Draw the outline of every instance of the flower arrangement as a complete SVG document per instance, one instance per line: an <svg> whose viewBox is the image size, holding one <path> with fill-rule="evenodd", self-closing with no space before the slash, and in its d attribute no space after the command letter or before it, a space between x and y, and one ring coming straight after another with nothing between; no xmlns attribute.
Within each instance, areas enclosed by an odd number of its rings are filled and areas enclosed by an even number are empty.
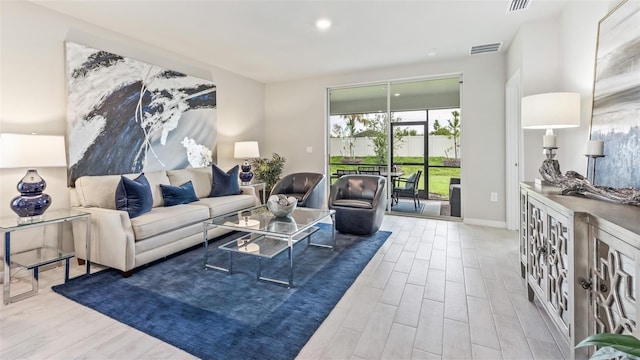
<svg viewBox="0 0 640 360"><path fill-rule="evenodd" d="M193 139L186 137L180 142L186 150L188 162L192 167L196 168L209 166L212 162L212 151L204 145L199 144Z"/></svg>

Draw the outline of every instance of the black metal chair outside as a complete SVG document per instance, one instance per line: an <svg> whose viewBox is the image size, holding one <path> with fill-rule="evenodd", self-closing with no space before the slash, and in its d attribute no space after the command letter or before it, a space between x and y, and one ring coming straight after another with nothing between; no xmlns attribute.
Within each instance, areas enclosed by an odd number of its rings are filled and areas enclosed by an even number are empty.
<svg viewBox="0 0 640 360"><path fill-rule="evenodd" d="M378 167L376 166L359 166L358 168L358 172L359 174L372 175L380 175L380 171Z"/></svg>
<svg viewBox="0 0 640 360"><path fill-rule="evenodd" d="M418 185L422 174L422 170L419 170L415 173L406 178L402 177L397 178L394 183L393 194L393 200L397 205L400 197L408 197L413 199L415 209L417 210L420 204L419 197L419 189Z"/></svg>
<svg viewBox="0 0 640 360"><path fill-rule="evenodd" d="M336 174L338 178L343 176L345 175L354 174L358 174L358 170L354 169L337 169L336 172Z"/></svg>

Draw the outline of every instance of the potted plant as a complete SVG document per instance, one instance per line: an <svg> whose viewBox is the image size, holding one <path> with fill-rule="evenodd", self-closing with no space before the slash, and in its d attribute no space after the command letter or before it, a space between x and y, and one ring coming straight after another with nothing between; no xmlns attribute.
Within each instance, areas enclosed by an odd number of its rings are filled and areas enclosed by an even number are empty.
<svg viewBox="0 0 640 360"><path fill-rule="evenodd" d="M255 178L265 183L266 185L267 198L272 188L280 178L286 159L278 154L273 152L271 159L267 158L257 158L252 161L252 168Z"/></svg>
<svg viewBox="0 0 640 360"><path fill-rule="evenodd" d="M640 340L631 335L627 335L606 333L602 333L587 337L578 344L575 347L594 346L601 347L591 356L590 360L612 359L616 359L619 357L622 359L640 359Z"/></svg>

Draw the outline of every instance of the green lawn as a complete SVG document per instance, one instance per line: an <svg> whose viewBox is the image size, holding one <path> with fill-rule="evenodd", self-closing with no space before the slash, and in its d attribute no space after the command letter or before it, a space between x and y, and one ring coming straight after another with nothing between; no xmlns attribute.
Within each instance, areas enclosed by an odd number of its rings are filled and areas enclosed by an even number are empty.
<svg viewBox="0 0 640 360"><path fill-rule="evenodd" d="M429 193L436 194L448 199L449 189L449 179L452 177L460 178L460 167L453 167L449 168L429 168ZM335 173L337 169L357 169L357 165L377 164L374 157L357 158L362 159L362 163L353 165L347 164L341 164L342 156L333 156L330 163L335 165L331 165L331 174ZM424 161L424 157L396 157L395 162L401 164L420 164ZM421 165L399 165L399 167L406 177L424 167ZM442 161L446 158L440 157L431 157L429 160L429 165L434 166L442 166ZM420 189L424 189L425 177L424 173L419 182Z"/></svg>

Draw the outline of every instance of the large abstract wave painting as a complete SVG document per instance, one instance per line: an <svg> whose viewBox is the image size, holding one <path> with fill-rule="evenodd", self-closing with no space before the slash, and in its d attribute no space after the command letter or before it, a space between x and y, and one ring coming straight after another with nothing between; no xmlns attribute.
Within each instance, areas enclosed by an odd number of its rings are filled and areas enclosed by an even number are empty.
<svg viewBox="0 0 640 360"><path fill-rule="evenodd" d="M618 188L629 187L640 188L640 15L640 1L626 1L600 21L599 28L594 86L594 95L591 134L591 140L603 140L605 145L605 157L596 161L596 185L608 186Z"/></svg>
<svg viewBox="0 0 640 360"><path fill-rule="evenodd" d="M73 184L78 177L85 175L121 174L206 166L216 161L216 87L212 82L72 42L66 42L66 53L68 102L69 184Z"/></svg>

